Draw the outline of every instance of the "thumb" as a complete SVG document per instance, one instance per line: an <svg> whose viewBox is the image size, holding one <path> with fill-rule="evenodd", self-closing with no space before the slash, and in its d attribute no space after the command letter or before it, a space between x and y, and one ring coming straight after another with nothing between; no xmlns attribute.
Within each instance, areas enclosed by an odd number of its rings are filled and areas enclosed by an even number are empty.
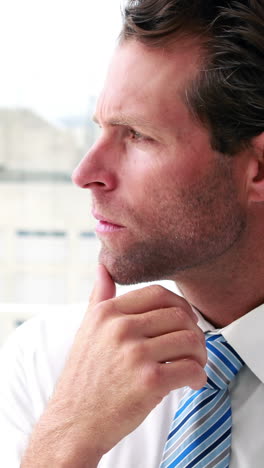
<svg viewBox="0 0 264 468"><path fill-rule="evenodd" d="M104 265L100 264L97 266L95 283L90 297L90 302L89 300L90 305L95 305L98 303L115 297L116 291L116 287L114 282L112 278L107 270Z"/></svg>

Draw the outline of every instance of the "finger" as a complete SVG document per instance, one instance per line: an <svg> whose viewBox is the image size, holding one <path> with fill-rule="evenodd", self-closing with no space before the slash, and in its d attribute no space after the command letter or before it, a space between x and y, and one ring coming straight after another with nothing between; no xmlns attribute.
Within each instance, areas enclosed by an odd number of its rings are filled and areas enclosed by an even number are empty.
<svg viewBox="0 0 264 468"><path fill-rule="evenodd" d="M197 361L190 359L182 359L182 360L165 363L159 365L159 379L164 387L164 388L169 389L169 391L187 386L191 387L194 390L198 390L205 386L207 382L207 375L204 369Z"/></svg>
<svg viewBox="0 0 264 468"><path fill-rule="evenodd" d="M204 334L190 315L184 308L180 307L169 307L171 308L166 308L155 310L150 311L143 314L138 314L134 316L135 320L135 325L144 337L151 338L173 332L187 329L196 331L200 336L201 340L204 341Z"/></svg>
<svg viewBox="0 0 264 468"><path fill-rule="evenodd" d="M115 297L116 292L116 288L115 284L105 266L101 264L97 266L95 283L90 297L89 304L91 305L95 305L101 302Z"/></svg>
<svg viewBox="0 0 264 468"><path fill-rule="evenodd" d="M205 340L200 338L202 337L193 330L183 330L146 340L145 347L147 355L153 360L161 363L177 361L188 358L197 361L203 368L206 364L207 360L207 353L205 345Z"/></svg>
<svg viewBox="0 0 264 468"><path fill-rule="evenodd" d="M191 307L186 300L173 292L159 285L152 285L140 289L129 292L116 298L115 299L115 304L120 313L129 314L145 313L151 310L173 307L180 307L184 308L191 318L197 323L197 319Z"/></svg>

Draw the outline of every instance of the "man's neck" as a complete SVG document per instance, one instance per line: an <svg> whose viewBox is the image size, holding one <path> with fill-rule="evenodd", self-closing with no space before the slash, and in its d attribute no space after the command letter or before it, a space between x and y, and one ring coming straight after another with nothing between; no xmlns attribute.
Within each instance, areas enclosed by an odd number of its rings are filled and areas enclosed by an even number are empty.
<svg viewBox="0 0 264 468"><path fill-rule="evenodd" d="M264 302L264 248L263 231L261 230L254 237L251 242L247 242L247 247L242 249L233 249L224 256L213 263L209 265L187 271L178 275L174 279L186 300L198 309L205 318L216 327L223 327L238 319Z"/></svg>

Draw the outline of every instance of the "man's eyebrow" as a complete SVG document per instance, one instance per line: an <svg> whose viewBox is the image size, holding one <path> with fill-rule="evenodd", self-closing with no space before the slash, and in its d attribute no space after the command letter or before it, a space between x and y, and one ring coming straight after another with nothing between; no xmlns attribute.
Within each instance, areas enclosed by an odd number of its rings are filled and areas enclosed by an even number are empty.
<svg viewBox="0 0 264 468"><path fill-rule="evenodd" d="M106 124L114 126L116 125L125 126L136 127L138 126L150 129L154 129L154 128L151 122L145 119L138 115L135 115L127 116L120 114L122 115L114 116L106 120ZM95 113L93 117L93 121L98 124L101 124Z"/></svg>

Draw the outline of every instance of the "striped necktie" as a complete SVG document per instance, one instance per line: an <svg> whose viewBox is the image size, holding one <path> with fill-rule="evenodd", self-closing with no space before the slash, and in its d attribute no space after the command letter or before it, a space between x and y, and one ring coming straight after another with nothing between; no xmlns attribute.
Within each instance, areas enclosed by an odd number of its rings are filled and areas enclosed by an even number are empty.
<svg viewBox="0 0 264 468"><path fill-rule="evenodd" d="M208 355L208 360L205 369L208 377L206 386L196 392L187 386L183 398L175 415L165 447L160 468L192 468L225 468L229 467L231 447L231 429L232 423L231 404L228 385L242 367L244 363L236 352L226 341L222 335L214 335L206 334L206 344Z"/></svg>

